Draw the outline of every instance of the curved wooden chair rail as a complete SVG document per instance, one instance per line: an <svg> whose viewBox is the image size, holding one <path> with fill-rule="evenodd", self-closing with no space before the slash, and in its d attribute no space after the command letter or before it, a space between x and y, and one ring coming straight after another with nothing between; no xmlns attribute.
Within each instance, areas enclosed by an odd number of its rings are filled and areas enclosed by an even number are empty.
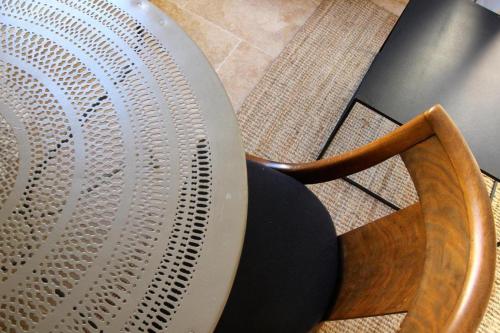
<svg viewBox="0 0 500 333"><path fill-rule="evenodd" d="M442 107L438 104L386 136L358 149L333 157L314 162L299 164L277 163L246 154L247 158L289 175L306 184L324 182L352 174L373 166L399 153L412 177L420 202L340 236L339 241L342 258L342 274L336 303L329 316L330 320L344 319L403 312L407 312L399 332L473 332L477 329L488 303L494 278L495 264L495 232L490 202L477 164L462 135Z"/></svg>

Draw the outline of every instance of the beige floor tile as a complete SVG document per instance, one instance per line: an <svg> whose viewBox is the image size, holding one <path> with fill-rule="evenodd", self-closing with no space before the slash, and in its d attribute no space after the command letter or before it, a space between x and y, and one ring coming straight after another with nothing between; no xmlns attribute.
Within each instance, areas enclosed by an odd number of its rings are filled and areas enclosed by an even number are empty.
<svg viewBox="0 0 500 333"><path fill-rule="evenodd" d="M245 98L257 83L263 75L272 58L268 55L257 49L245 42L241 42L235 50L230 55L217 71L228 94L235 110L239 109Z"/></svg>
<svg viewBox="0 0 500 333"><path fill-rule="evenodd" d="M188 1L189 0L170 0L170 2L171 2L182 8L185 7ZM164 1L166 0L151 0L149 1L154 2Z"/></svg>
<svg viewBox="0 0 500 333"><path fill-rule="evenodd" d="M205 54L212 65L217 69L239 42L238 38L229 32L210 22L205 19L182 8L168 0L152 0L151 2L155 4L180 25L183 30L192 38ZM177 2L182 2L179 0L174 0Z"/></svg>
<svg viewBox="0 0 500 333"><path fill-rule="evenodd" d="M228 30L273 57L276 57L287 43L295 34L318 5L312 0L189 0L186 8L202 16Z"/></svg>
<svg viewBox="0 0 500 333"><path fill-rule="evenodd" d="M404 9L408 3L409 0L371 0L372 2L381 7L396 15L400 16Z"/></svg>

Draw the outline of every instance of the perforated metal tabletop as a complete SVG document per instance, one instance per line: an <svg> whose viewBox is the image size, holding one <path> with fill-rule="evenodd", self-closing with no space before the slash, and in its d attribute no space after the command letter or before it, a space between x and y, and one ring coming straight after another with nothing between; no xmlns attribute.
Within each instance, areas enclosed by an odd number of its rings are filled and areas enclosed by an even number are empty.
<svg viewBox="0 0 500 333"><path fill-rule="evenodd" d="M215 326L229 293L240 255L245 230L247 197L245 161L235 116L217 76L197 47L174 22L148 2L110 0L0 0L0 332L210 332Z"/></svg>

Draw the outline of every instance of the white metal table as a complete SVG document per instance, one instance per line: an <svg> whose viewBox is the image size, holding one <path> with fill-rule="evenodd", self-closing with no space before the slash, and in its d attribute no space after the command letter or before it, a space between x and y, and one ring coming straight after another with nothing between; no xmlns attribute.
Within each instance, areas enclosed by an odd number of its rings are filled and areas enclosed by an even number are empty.
<svg viewBox="0 0 500 333"><path fill-rule="evenodd" d="M209 332L214 328L221 313L235 274L244 237L247 199L245 161L235 117L220 82L201 52L174 22L149 3L126 0L0 0L0 332Z"/></svg>

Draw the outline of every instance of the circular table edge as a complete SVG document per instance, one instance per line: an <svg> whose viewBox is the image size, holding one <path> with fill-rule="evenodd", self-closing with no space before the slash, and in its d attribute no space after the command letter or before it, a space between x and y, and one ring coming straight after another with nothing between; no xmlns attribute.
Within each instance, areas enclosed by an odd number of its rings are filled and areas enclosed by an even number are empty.
<svg viewBox="0 0 500 333"><path fill-rule="evenodd" d="M206 123L208 136L211 140L213 168L219 174L225 176L213 179L215 186L212 194L217 205L212 211L209 229L205 236L205 246L199 259L196 271L190 283L189 289L175 315L166 330L170 332L212 332L216 326L230 292L237 269L242 249L246 225L247 209L247 181L245 155L236 116L223 86L214 70L200 49L174 21L154 5L146 1L118 0L110 0L133 17L147 26L161 43L167 46L180 69L187 79L201 109ZM175 42L175 49L171 46Z"/></svg>

